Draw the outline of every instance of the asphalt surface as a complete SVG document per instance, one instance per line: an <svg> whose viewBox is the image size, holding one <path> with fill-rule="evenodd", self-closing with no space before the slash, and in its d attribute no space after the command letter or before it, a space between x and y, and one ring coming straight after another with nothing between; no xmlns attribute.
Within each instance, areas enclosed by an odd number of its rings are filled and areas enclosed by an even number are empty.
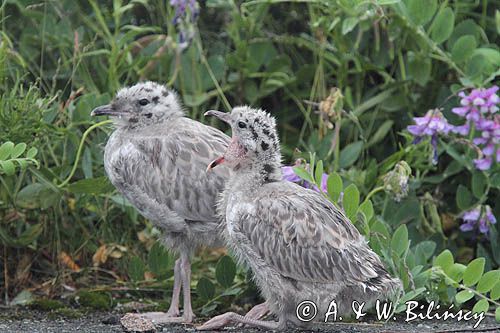
<svg viewBox="0 0 500 333"><path fill-rule="evenodd" d="M115 313L95 312L89 313L79 318L67 318L54 316L49 313L20 308L15 309L0 309L0 333L44 333L73 332L84 333L125 332L119 322L121 314ZM475 329L471 328L475 322L437 321L414 321L406 324L403 319L385 323L381 322L341 323L315 324L310 330L292 330L288 332L315 332L338 333L376 333L409 332L421 333L428 332L452 333L457 332L500 332L500 323L496 323L493 318L488 317ZM189 332L196 332L194 326L190 325L171 324L164 326L158 327L157 332L170 332L174 333ZM223 331L227 332L257 333L266 331L252 328L231 327ZM199 323L204 322L200 319Z"/></svg>

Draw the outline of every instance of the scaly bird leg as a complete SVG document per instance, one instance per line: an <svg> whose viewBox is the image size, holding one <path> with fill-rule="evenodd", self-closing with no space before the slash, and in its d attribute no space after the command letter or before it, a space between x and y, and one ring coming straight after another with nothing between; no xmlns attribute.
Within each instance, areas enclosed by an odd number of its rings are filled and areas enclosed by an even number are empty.
<svg viewBox="0 0 500 333"><path fill-rule="evenodd" d="M195 328L198 330L214 330L222 328L232 323L238 323L245 324L250 326L262 328L270 330L278 330L284 328L284 322L281 321L277 322L264 321L251 319L233 312L230 312L217 316L211 319L202 325Z"/></svg>
<svg viewBox="0 0 500 333"><path fill-rule="evenodd" d="M131 314L137 316L150 321L154 324L175 323L190 323L192 320L192 318L187 322L185 316L180 317L179 306L179 302L181 287L183 283L183 272L182 259L177 259L175 263L174 270L174 283L171 303L169 309L166 313L164 312L148 312L141 314ZM191 312L192 314L192 310L190 307Z"/></svg>
<svg viewBox="0 0 500 333"><path fill-rule="evenodd" d="M181 287L181 260L177 259L175 263L174 270L174 283L171 302L169 309L166 314L170 317L178 317L180 313L179 310L179 302Z"/></svg>
<svg viewBox="0 0 500 333"><path fill-rule="evenodd" d="M258 320L262 318L267 315L270 311L268 306L266 302L262 303L254 306L245 316L247 318L251 319Z"/></svg>
<svg viewBox="0 0 500 333"><path fill-rule="evenodd" d="M191 266L189 256L187 253L181 253L180 264L181 270L180 268L182 282L183 294L183 299L184 303L183 312L184 323L191 323L194 317L195 317L194 313L192 309L191 300L191 285L190 287L191 279Z"/></svg>
<svg viewBox="0 0 500 333"><path fill-rule="evenodd" d="M270 312L269 308L266 302L253 306L245 316L247 318L256 320L260 320ZM244 324L241 324L237 326L240 327L244 326Z"/></svg>

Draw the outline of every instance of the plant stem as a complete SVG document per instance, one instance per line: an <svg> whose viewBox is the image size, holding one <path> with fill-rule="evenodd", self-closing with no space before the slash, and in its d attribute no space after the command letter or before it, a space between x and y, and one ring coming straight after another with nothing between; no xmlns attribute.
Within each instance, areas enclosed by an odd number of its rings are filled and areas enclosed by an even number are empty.
<svg viewBox="0 0 500 333"><path fill-rule="evenodd" d="M364 201L366 202L367 201L375 194L379 192L384 190L384 186L381 186L377 187L370 192L369 193L366 197Z"/></svg>
<svg viewBox="0 0 500 333"><path fill-rule="evenodd" d="M74 163L71 171L67 178L60 184L56 186L59 188L66 186L74 175L78 166L79 161L83 147L85 141L87 137L93 129L97 128L110 123L113 121L111 120L106 120L95 124L91 126L84 132L78 148Z"/></svg>

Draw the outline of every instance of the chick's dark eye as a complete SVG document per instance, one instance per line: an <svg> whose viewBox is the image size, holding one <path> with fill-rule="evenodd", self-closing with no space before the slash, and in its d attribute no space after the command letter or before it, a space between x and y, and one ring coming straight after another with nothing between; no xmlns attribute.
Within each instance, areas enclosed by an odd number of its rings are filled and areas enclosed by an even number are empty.
<svg viewBox="0 0 500 333"><path fill-rule="evenodd" d="M149 100L145 99L141 99L140 101L139 99L139 104L142 106L144 106L148 104L149 104Z"/></svg>
<svg viewBox="0 0 500 333"><path fill-rule="evenodd" d="M241 128L246 128L246 124L244 122L240 121L239 123L238 121L238 127Z"/></svg>

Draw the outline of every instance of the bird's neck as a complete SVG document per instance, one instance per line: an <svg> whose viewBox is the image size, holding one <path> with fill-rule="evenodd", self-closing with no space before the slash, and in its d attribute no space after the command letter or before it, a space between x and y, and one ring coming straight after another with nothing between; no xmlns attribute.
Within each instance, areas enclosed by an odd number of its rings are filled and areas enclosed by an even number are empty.
<svg viewBox="0 0 500 333"><path fill-rule="evenodd" d="M233 169L234 171L229 183L230 188L235 189L241 188L248 189L256 189L264 184L279 181L282 179L281 161L281 157L278 153L277 156L251 161L245 161L237 165Z"/></svg>

